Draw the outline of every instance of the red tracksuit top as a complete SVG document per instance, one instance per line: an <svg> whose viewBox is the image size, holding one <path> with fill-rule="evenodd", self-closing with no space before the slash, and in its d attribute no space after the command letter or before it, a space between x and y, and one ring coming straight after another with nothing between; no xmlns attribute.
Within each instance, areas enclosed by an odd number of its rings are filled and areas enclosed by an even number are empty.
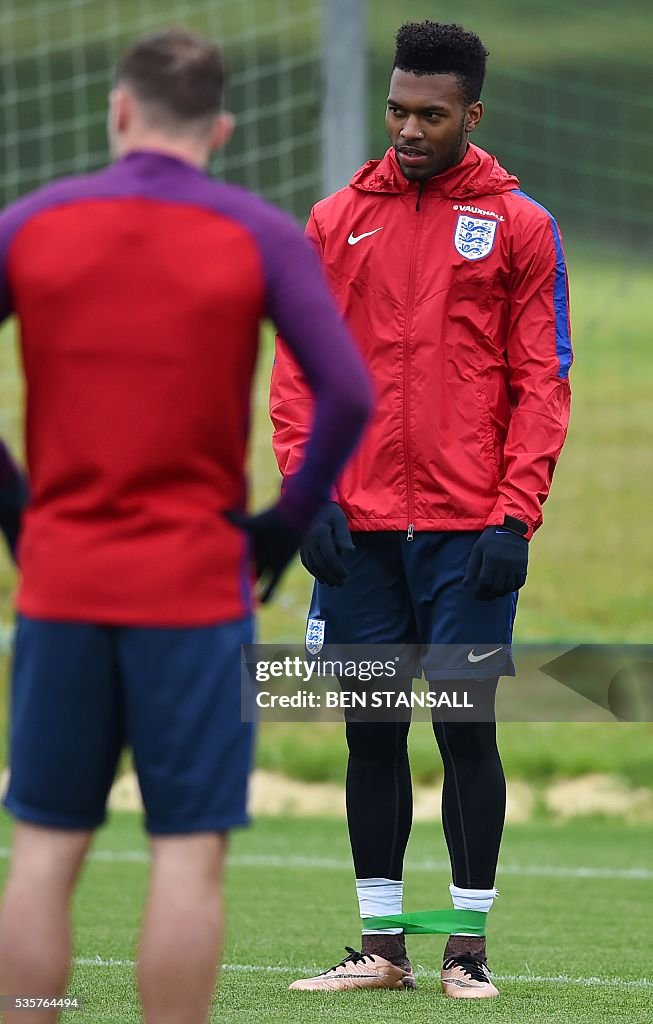
<svg viewBox="0 0 653 1024"><path fill-rule="evenodd" d="M570 402L568 371L572 360L566 270L560 232L550 213L519 190L519 181L504 170L492 156L471 144L462 162L420 186L403 177L393 149L357 171L349 185L314 206L306 232L317 247L329 284L356 338L375 385L377 409L352 460L346 466L333 493L354 530L475 530L502 523L506 514L528 523L528 537L540 525L556 462L565 438ZM289 481L299 465L311 415L312 402L301 373L283 342L278 339L271 391L275 451L282 474Z"/></svg>
<svg viewBox="0 0 653 1024"><path fill-rule="evenodd" d="M244 470L250 413L250 390L262 317L267 315L286 333L316 392L318 413L306 463L282 497L282 514L299 528L305 527L325 500L364 423L370 402L367 378L359 355L326 287L313 251L291 219L246 190L211 180L205 173L174 157L143 150L96 174L60 181L11 205L0 217L0 321L14 311L19 319L27 393L26 428L31 497L19 545L19 611L35 618L128 625L190 626L224 622L251 611L251 570L246 536L224 518L226 509L245 508L247 484Z"/></svg>

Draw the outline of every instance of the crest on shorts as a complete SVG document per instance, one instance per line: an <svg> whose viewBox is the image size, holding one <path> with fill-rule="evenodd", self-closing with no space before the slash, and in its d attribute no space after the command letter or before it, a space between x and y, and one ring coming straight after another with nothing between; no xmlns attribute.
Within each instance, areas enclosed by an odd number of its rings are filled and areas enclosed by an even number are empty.
<svg viewBox="0 0 653 1024"><path fill-rule="evenodd" d="M309 618L306 631L306 636L305 645L308 652L313 655L318 654L322 648L324 643L325 627L325 619Z"/></svg>
<svg viewBox="0 0 653 1024"><path fill-rule="evenodd" d="M469 260L476 260L484 258L492 251L497 227L497 221L469 216L460 214L458 218L454 236L454 244L457 251L460 255Z"/></svg>

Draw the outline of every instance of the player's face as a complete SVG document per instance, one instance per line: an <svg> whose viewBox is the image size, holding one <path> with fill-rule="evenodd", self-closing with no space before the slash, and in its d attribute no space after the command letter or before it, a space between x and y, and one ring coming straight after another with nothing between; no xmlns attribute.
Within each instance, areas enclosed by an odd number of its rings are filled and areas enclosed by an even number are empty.
<svg viewBox="0 0 653 1024"><path fill-rule="evenodd" d="M386 114L386 125L391 143L395 149L401 170L407 179L413 181L426 180L461 161L467 148L468 134L478 123L482 115L482 106L480 102L469 105L465 103L458 78L452 74L419 75L396 69L392 72Z"/></svg>

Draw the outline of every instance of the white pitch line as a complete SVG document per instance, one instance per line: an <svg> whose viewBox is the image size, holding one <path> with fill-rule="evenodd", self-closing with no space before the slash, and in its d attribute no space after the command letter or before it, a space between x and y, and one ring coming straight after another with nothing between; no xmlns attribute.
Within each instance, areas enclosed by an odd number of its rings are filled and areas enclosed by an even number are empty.
<svg viewBox="0 0 653 1024"><path fill-rule="evenodd" d="M580 878L648 881L653 880L653 870L641 867L618 868L583 866L529 865L508 864L499 866L497 875L510 875L530 877ZM346 858L330 858L303 856L289 856L236 854L228 859L228 866L239 868L251 867L260 868L327 870L341 870L351 872L353 868L350 860ZM148 851L114 851L101 849L91 852L88 859L100 862L149 864L150 858ZM450 871L448 860L427 860L408 862L405 869L409 872L421 872ZM0 859L8 859L11 854L9 848L0 848Z"/></svg>
<svg viewBox="0 0 653 1024"><path fill-rule="evenodd" d="M136 965L136 961L127 959L121 959L111 958L105 959L99 956L93 957L83 957L75 958L73 962L78 966L82 966L105 967L110 968L127 967L132 968Z"/></svg>
<svg viewBox="0 0 653 1024"><path fill-rule="evenodd" d="M602 978L597 976L583 977L575 977L564 974L550 976L525 974L492 974L499 981L522 983L535 982L557 984L568 984L586 987L612 987L638 989L653 988L653 980L645 978L635 979L623 979L619 977L612 977Z"/></svg>
<svg viewBox="0 0 653 1024"><path fill-rule="evenodd" d="M576 977L564 974L553 975L519 974L493 974L494 979L501 982L564 984L586 987L612 987L634 989L644 989L653 988L653 979L625 979L618 977ZM301 967L237 964L222 964L222 970L228 972L303 975L309 976L316 967ZM94 958L76 958L75 965L113 968L122 967L134 968L135 964L134 960L104 959L98 956ZM439 977L438 971L418 969L415 973L417 977Z"/></svg>
<svg viewBox="0 0 653 1024"><path fill-rule="evenodd" d="M150 862L150 854L146 851L125 851L95 850L90 853L88 859L95 861L99 861L117 863L141 863L146 864ZM10 848L0 847L0 860L9 859L11 852Z"/></svg>
<svg viewBox="0 0 653 1024"><path fill-rule="evenodd" d="M653 870L641 867L626 868L622 869L608 867L535 865L499 864L498 874L550 877L628 879L641 880L653 880ZM257 867L327 869L352 871L352 865L349 859L326 858L299 856L284 857L271 855L234 855L228 860L229 865L235 867ZM449 861L428 859L420 861L408 861L405 868L409 872L450 871Z"/></svg>

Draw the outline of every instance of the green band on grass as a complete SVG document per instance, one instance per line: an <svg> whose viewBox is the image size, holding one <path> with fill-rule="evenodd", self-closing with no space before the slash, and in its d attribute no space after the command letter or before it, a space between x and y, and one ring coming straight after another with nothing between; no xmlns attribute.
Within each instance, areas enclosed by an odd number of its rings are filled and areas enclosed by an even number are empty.
<svg viewBox="0 0 653 1024"><path fill-rule="evenodd" d="M367 929L385 929L401 927L408 934L447 934L462 933L480 936L486 935L486 924L488 915L484 912L467 910L447 910L443 911L428 911L386 916L368 917L362 919L363 927Z"/></svg>

